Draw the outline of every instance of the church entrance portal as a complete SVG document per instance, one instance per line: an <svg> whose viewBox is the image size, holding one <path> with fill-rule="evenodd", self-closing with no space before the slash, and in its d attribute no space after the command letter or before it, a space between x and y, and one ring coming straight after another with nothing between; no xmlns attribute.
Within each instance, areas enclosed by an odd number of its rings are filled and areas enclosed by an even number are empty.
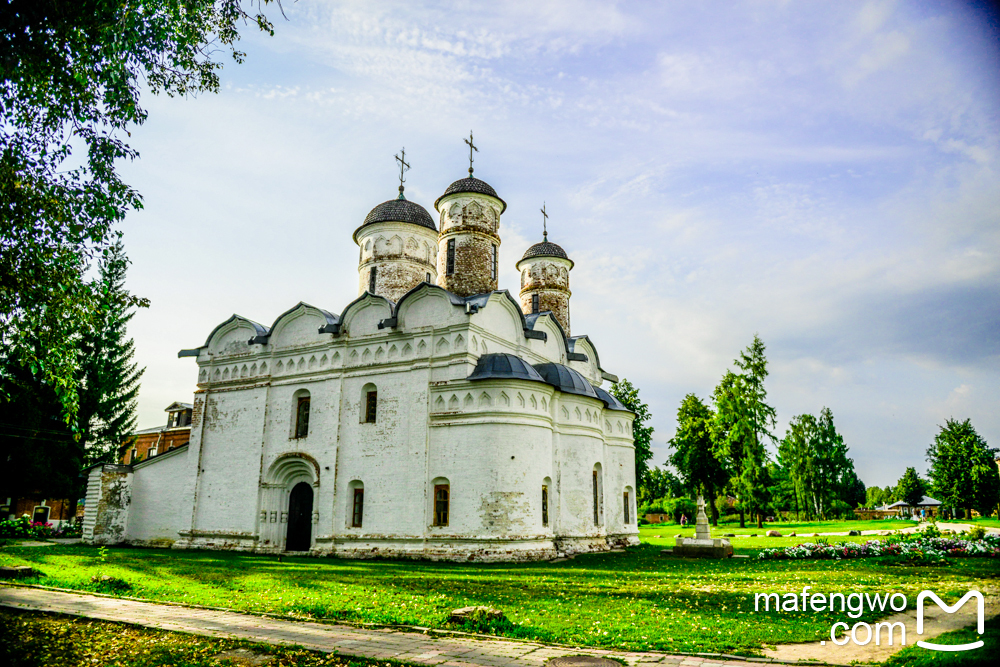
<svg viewBox="0 0 1000 667"><path fill-rule="evenodd" d="M290 551L308 551L311 546L311 520L313 501L313 490L311 485L305 482L300 482L294 486L290 494L289 501L287 532L285 550Z"/></svg>

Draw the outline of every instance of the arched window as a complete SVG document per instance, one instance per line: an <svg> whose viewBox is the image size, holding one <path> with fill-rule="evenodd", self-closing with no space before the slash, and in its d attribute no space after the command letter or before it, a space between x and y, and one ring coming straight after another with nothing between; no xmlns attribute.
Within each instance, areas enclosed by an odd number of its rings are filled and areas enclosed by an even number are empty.
<svg viewBox="0 0 1000 667"><path fill-rule="evenodd" d="M453 275L455 271L455 238L450 238L447 243L446 266L446 275Z"/></svg>
<svg viewBox="0 0 1000 667"><path fill-rule="evenodd" d="M593 517L595 526L599 526L602 524L603 514L601 467L600 462L594 466L592 474L593 504Z"/></svg>
<svg viewBox="0 0 1000 667"><path fill-rule="evenodd" d="M542 527L548 527L549 523L549 492L551 481L548 477L543 480L541 499L542 502L541 507Z"/></svg>
<svg viewBox="0 0 1000 667"><path fill-rule="evenodd" d="M363 526L364 502L364 484L359 480L355 480L349 483L350 518L349 526L359 528Z"/></svg>
<svg viewBox="0 0 1000 667"><path fill-rule="evenodd" d="M631 496L630 491L627 487L623 494L623 499L624 503L623 507L624 511L624 524L627 525L631 523L631 518L630 514L631 510Z"/></svg>
<svg viewBox="0 0 1000 667"><path fill-rule="evenodd" d="M450 518L450 485L447 479L443 478L438 478L434 480L433 493L433 526L448 526Z"/></svg>
<svg viewBox="0 0 1000 667"><path fill-rule="evenodd" d="M375 295L377 272L377 267L375 266L370 267L369 280L369 285L368 292Z"/></svg>
<svg viewBox="0 0 1000 667"><path fill-rule="evenodd" d="M291 438L296 439L307 438L309 430L310 406L310 394L308 390L300 389L293 394L292 423Z"/></svg>
<svg viewBox="0 0 1000 667"><path fill-rule="evenodd" d="M362 408L361 412L362 418L362 423L376 423L377 417L377 407L378 399L377 388L373 383L368 383L362 389Z"/></svg>

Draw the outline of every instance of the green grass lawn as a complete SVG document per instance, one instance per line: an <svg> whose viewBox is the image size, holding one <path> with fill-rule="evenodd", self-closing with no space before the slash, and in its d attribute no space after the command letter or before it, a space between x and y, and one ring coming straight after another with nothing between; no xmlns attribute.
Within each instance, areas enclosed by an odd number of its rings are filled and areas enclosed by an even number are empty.
<svg viewBox="0 0 1000 667"><path fill-rule="evenodd" d="M721 525L717 528L713 527L711 533L713 537L722 537L727 534L745 535L756 534L758 537L736 537L728 538L733 545L736 554L751 554L768 547L785 547L823 539L832 543L842 541L861 542L877 538L873 536L831 536L811 537L815 533L877 530L882 531L893 531L913 526L915 522L891 520L891 521L810 522L796 523L791 522L766 524L764 529L749 527L741 529L736 525ZM694 537L694 528L690 526L683 529L677 524L640 526L640 538L645 542L668 548L672 547L678 534L688 537ZM767 530L776 530L782 534L780 538L764 537ZM797 532L797 537L789 537L790 532Z"/></svg>
<svg viewBox="0 0 1000 667"><path fill-rule="evenodd" d="M273 667L396 667L402 663L349 658L292 647L281 647L240 641L210 638L189 634L156 630L121 624L47 614L16 612L4 609L0 614L0 663L6 667L77 667L81 665L100 665L104 667L237 667L247 663L219 657L221 653L238 649L248 650L259 656L271 658Z"/></svg>
<svg viewBox="0 0 1000 667"><path fill-rule="evenodd" d="M948 632L931 640L937 644L964 644L984 640L984 647L966 652L950 652L932 651L913 645L908 646L883 663L884 667L992 667L997 664L996 648L1000 643L1000 616L984 623L984 635L979 635L974 627Z"/></svg>
<svg viewBox="0 0 1000 667"><path fill-rule="evenodd" d="M1000 563L985 559L955 559L946 566L912 566L873 559L844 561L760 561L756 559L692 560L660 556L661 546L647 544L619 553L585 555L559 563L492 564L409 561L284 558L224 552L110 548L103 563L100 550L86 545L0 548L1 564L32 564L45 574L34 583L83 590L102 590L91 578L104 574L124 580L130 586L127 595L154 600L167 600L302 618L444 627L450 610L467 605L488 605L502 609L513 624L500 629L506 635L576 644L640 650L694 651L755 654L763 644L822 640L842 614L753 613L754 592L799 592L807 584L817 592L903 592L912 602L919 591L932 584L939 595L964 593L972 583L1000 577Z"/></svg>

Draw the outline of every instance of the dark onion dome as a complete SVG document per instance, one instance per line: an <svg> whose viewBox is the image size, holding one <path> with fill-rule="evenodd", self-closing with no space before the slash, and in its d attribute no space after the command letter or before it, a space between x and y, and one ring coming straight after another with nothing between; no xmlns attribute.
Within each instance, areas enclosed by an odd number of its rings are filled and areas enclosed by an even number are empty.
<svg viewBox="0 0 1000 667"><path fill-rule="evenodd" d="M566 366L556 363L535 364L534 368L546 383L551 385L566 393L575 394L598 398L593 386L578 372Z"/></svg>
<svg viewBox="0 0 1000 667"><path fill-rule="evenodd" d="M593 386L598 398L603 401L609 410L632 412L628 408L623 405L619 400L610 393L599 387Z"/></svg>
<svg viewBox="0 0 1000 667"><path fill-rule="evenodd" d="M517 379L541 382L546 382L532 366L516 355L505 353L491 353L482 356L478 359L476 367L472 374L466 379L471 380L498 379Z"/></svg>
<svg viewBox="0 0 1000 667"><path fill-rule="evenodd" d="M381 203L370 211L359 229L369 225L381 222L401 222L415 224L437 232L434 220L427 210L418 204L407 200L401 197Z"/></svg>
<svg viewBox="0 0 1000 667"><path fill-rule="evenodd" d="M505 202L499 197L494 189L488 183L470 176L453 182L439 198L435 202L434 206L437 208L440 201L444 198L452 194L461 193L470 193L487 195L496 199L502 204L501 214L503 213L507 206Z"/></svg>
<svg viewBox="0 0 1000 667"><path fill-rule="evenodd" d="M535 244L528 248L524 254L521 260L537 257L555 257L569 260L567 253L557 244L546 241Z"/></svg>

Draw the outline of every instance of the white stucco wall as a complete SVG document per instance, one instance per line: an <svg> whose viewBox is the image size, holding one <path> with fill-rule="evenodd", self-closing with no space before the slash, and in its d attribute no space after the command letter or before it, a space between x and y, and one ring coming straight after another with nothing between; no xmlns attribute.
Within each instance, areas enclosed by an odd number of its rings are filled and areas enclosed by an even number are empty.
<svg viewBox="0 0 1000 667"><path fill-rule="evenodd" d="M129 520L125 538L131 543L158 546L171 546L179 537L179 532L190 525L191 509L190 503L192 478L188 473L187 459L189 447L182 447L134 465L132 480L132 502L129 511Z"/></svg>

